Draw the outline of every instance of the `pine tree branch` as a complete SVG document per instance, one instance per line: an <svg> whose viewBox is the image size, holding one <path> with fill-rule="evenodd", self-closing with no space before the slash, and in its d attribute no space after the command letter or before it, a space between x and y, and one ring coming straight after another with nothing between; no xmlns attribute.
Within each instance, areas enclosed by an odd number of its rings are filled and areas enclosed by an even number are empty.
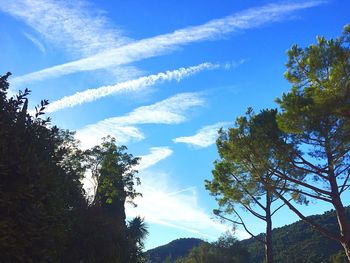
<svg viewBox="0 0 350 263"><path fill-rule="evenodd" d="M305 164L302 162L297 162L293 160L292 159L291 163L293 166L294 167L301 170L305 172L314 174L320 177L325 180L328 180L328 177L317 171L311 170L301 166L297 165L298 164Z"/></svg>
<svg viewBox="0 0 350 263"><path fill-rule="evenodd" d="M223 219L233 223L235 224L242 225L246 232L253 238L259 242L266 244L265 240L262 239L253 234L247 227L242 218L234 208L233 210L234 212L239 219L241 221L236 221L228 218L224 216L219 213L215 214L218 216Z"/></svg>
<svg viewBox="0 0 350 263"><path fill-rule="evenodd" d="M314 165L305 159L301 154L298 153L296 154L301 161L302 162L298 162L291 160L292 163L303 164L304 164L310 167L316 171L313 173L316 173L321 177L325 179L328 177L322 174L323 172L327 174L328 174L327 169L325 168L321 168Z"/></svg>
<svg viewBox="0 0 350 263"><path fill-rule="evenodd" d="M247 194L253 199L255 203L259 206L265 211L266 211L266 208L250 193L249 190L246 189L243 184L235 175L231 173L231 176L234 177L235 180L239 183L242 188L246 193Z"/></svg>
<svg viewBox="0 0 350 263"><path fill-rule="evenodd" d="M331 196L331 192L329 192L325 190L319 188L311 185L300 180L295 179L277 170L272 171L274 172L276 176L286 180L305 187L316 192L317 193L322 194L327 196Z"/></svg>
<svg viewBox="0 0 350 263"><path fill-rule="evenodd" d="M287 204L284 203L278 207L271 213L271 217L279 210L284 206ZM293 199L291 198L287 201L291 201Z"/></svg>
<svg viewBox="0 0 350 263"><path fill-rule="evenodd" d="M329 238L338 242L340 242L340 240L341 238L334 234L330 232L329 231L309 218L305 216L296 208L284 197L281 195L280 194L280 198L289 208L291 210L302 220L308 224L317 231ZM276 190L274 194L278 194Z"/></svg>
<svg viewBox="0 0 350 263"><path fill-rule="evenodd" d="M332 200L325 197L319 196L321 195L316 195L303 191L299 189L287 188L283 188L286 190L290 192L294 192L302 194L310 197L313 198L325 201L326 202L332 203ZM277 187L276 187L276 189L281 189Z"/></svg>
<svg viewBox="0 0 350 263"><path fill-rule="evenodd" d="M342 186L341 187L341 191L340 189L339 194L341 194L350 186L346 184L348 183L347 182L349 181L350 174L350 170L347 175L345 180L344 181Z"/></svg>
<svg viewBox="0 0 350 263"><path fill-rule="evenodd" d="M251 214L258 218L262 220L266 220L266 217L254 211L253 209L246 205L242 203L240 203L244 208L248 210Z"/></svg>

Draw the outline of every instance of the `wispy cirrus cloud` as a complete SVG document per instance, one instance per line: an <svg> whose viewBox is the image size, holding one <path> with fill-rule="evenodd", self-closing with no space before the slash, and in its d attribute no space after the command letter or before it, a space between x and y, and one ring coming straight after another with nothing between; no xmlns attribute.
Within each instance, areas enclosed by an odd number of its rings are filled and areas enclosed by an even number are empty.
<svg viewBox="0 0 350 263"><path fill-rule="evenodd" d="M167 158L173 154L173 151L168 146L164 146L162 147L154 147L150 148L150 153L146 155L138 156L141 158L140 162L136 168L136 170L140 171L145 170L152 166L156 164L160 161Z"/></svg>
<svg viewBox="0 0 350 263"><path fill-rule="evenodd" d="M43 44L35 37L31 34L27 33L23 33L24 36L29 40L44 54L46 53L46 50Z"/></svg>
<svg viewBox="0 0 350 263"><path fill-rule="evenodd" d="M110 22L102 13L94 7L90 6L84 1L78 0L74 1L50 0L12 0L10 1L3 1L0 6L0 10L11 15L24 22L31 27L51 43L59 47L63 47L73 54L82 55L90 55L108 49L115 48L130 42L130 39L124 36L122 31Z"/></svg>
<svg viewBox="0 0 350 263"><path fill-rule="evenodd" d="M295 11L317 6L325 2L323 1L304 1L302 2L293 2L277 4L271 4L256 8L249 9L224 18L212 20L202 25L189 27L174 31L174 32L132 42L124 45L109 49L92 56L30 73L13 79L13 83L20 83L46 79L82 71L88 71L117 66L164 54L173 50L177 47L196 42L207 40L213 40L238 30L253 28L269 23L279 21L286 18ZM26 12L26 10L19 13Z"/></svg>
<svg viewBox="0 0 350 263"><path fill-rule="evenodd" d="M64 97L62 99L55 101L48 105L46 112L51 113L59 110L94 101L100 98L104 97L124 91L132 91L139 90L146 87L152 86L165 81L170 81L174 80L179 81L184 78L200 72L204 70L211 70L219 67L218 64L207 63L203 63L198 65L190 67L184 68L180 68L175 70L162 72L157 74L150 75L130 80L113 85L105 86L93 89L88 89L82 92L78 92L72 95Z"/></svg>
<svg viewBox="0 0 350 263"><path fill-rule="evenodd" d="M218 131L220 128L228 126L231 123L225 122L220 122L215 124L206 126L202 128L195 134L191 136L178 137L178 138L173 139L173 142L178 143L184 143L199 148L203 148L208 147L215 143L218 136Z"/></svg>
<svg viewBox="0 0 350 263"><path fill-rule="evenodd" d="M148 223L152 223L159 224L175 228L184 230L202 237L210 238L212 234L217 235L226 230L227 226L220 224L216 221L212 220L210 216L204 210L199 207L197 194L195 186L182 189L177 188L166 173L151 171L148 169L159 162L169 157L173 152L168 146L164 147L154 147L150 148L150 153L141 156L141 161L136 169L140 171L141 186L137 186L137 190L142 193L142 197L134 200L137 204L137 208L127 205L126 212L128 217L134 217L140 215L144 217Z"/></svg>
<svg viewBox="0 0 350 263"><path fill-rule="evenodd" d="M128 205L126 208L126 213L128 217L141 216L145 218L146 222L163 225L183 230L205 238L216 237L221 233L227 230L228 227L212 219L210 215L199 206L197 193L195 187L189 187L185 189L178 188L167 173L149 171L143 171L140 175L141 185L136 189L142 193L142 197L137 197L134 201L137 205L137 209Z"/></svg>
<svg viewBox="0 0 350 263"><path fill-rule="evenodd" d="M87 126L81 129L77 130L76 136L81 142L83 148L88 148L99 143L101 138L107 135L113 136L117 139L118 143L124 144L132 140L137 141L144 139L144 135L136 125L147 124L177 124L187 120L187 111L193 108L204 105L204 100L199 93L181 93L148 106L142 106L123 116L109 118Z"/></svg>
<svg viewBox="0 0 350 263"><path fill-rule="evenodd" d="M105 16L105 12L96 8L95 6L83 0L70 1L56 0L12 0L1 3L0 10L22 21L37 32L36 34L24 33L25 37L29 39L32 43L42 51L46 51L43 44L33 35L40 35L40 38L48 42L65 53L74 56L74 58L79 58L94 55L97 53L116 48L131 42L132 40L124 35L123 31L115 25ZM116 65L111 67L106 68L110 76L121 81L142 75L142 71L135 67L129 66L125 69Z"/></svg>

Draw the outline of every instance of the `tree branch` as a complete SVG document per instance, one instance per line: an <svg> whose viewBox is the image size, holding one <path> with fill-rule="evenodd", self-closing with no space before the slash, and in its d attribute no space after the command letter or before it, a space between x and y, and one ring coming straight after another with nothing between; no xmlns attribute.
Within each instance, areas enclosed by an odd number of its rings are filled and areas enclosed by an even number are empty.
<svg viewBox="0 0 350 263"><path fill-rule="evenodd" d="M285 198L281 195L280 194L280 198L289 208L291 210L302 220L308 224L317 231L329 238L338 242L340 242L340 240L341 238L335 235L324 228L310 219L306 217ZM278 194L276 190L274 194Z"/></svg>
<svg viewBox="0 0 350 263"><path fill-rule="evenodd" d="M293 192L299 193L310 197L313 198L325 201L326 202L332 203L332 200L321 196L319 195L314 195L310 193L308 193L299 189L287 188L283 188L288 191ZM275 188L278 189L282 189L280 188Z"/></svg>
<svg viewBox="0 0 350 263"><path fill-rule="evenodd" d="M317 171L318 171L319 174L322 174L324 171L327 175L327 170L325 168L321 168L314 165L305 159L301 154L297 153L295 154L297 155L299 159L301 159L302 162L295 162L298 163L305 164ZM291 160L292 162L294 161L292 160ZM322 176L324 176L323 174Z"/></svg>
<svg viewBox="0 0 350 263"><path fill-rule="evenodd" d="M341 165L337 166L334 168L335 172L335 176L336 178L340 175L347 170L350 170L350 165L345 166L341 171L336 171Z"/></svg>
<svg viewBox="0 0 350 263"><path fill-rule="evenodd" d="M277 208L271 213L271 217L280 209L287 204L284 203ZM292 198L288 200L289 201L293 200L292 199Z"/></svg>
<svg viewBox="0 0 350 263"><path fill-rule="evenodd" d="M317 193L322 193L320 194L331 196L331 192L329 192L325 190L321 189L311 185L300 180L298 180L288 176L285 174L277 170L272 171L274 172L276 176L286 180L305 187L316 192Z"/></svg>
<svg viewBox="0 0 350 263"><path fill-rule="evenodd" d="M348 179L349 181L350 173L349 171L348 173L345 180L344 181L340 191L339 194L343 193L349 186L348 184L347 186Z"/></svg>
<svg viewBox="0 0 350 263"><path fill-rule="evenodd" d="M252 214L256 217L262 220L266 220L266 217L256 212L248 206L242 203L239 203Z"/></svg>
<svg viewBox="0 0 350 263"><path fill-rule="evenodd" d="M222 214L215 214L218 216L223 219L233 223L236 224L242 225L245 230L251 237L264 244L266 243L265 240L264 240L260 238L255 235L250 231L249 230L241 217L235 209L233 209L234 212L238 218L239 218L240 222L233 220L221 215Z"/></svg>
<svg viewBox="0 0 350 263"><path fill-rule="evenodd" d="M298 169L302 170L309 173L315 174L321 177L322 179L327 180L328 180L328 177L317 171L311 170L301 166L296 165L299 164L303 164L303 162L297 162L292 160L291 162L294 167Z"/></svg>
<svg viewBox="0 0 350 263"><path fill-rule="evenodd" d="M255 203L259 206L265 211L266 211L266 208L258 201L260 200L258 200L244 187L242 182L233 174L231 172L231 176L234 177L234 178L240 185L245 192L253 199Z"/></svg>

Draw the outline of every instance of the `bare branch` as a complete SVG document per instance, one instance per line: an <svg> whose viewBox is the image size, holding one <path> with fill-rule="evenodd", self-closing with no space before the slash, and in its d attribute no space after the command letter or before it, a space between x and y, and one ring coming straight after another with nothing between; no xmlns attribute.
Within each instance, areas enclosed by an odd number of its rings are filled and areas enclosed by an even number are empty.
<svg viewBox="0 0 350 263"><path fill-rule="evenodd" d="M271 217L279 210L284 206L287 204L284 203L278 207L271 213ZM292 198L288 200L289 201L293 200L292 199Z"/></svg>
<svg viewBox="0 0 350 263"><path fill-rule="evenodd" d="M347 185L348 180L349 182L350 173L349 171L344 181L340 191L339 194L343 193L349 186L350 185Z"/></svg>
<svg viewBox="0 0 350 263"><path fill-rule="evenodd" d="M266 220L266 217L256 212L248 206L242 203L240 204L252 214L256 217L262 220Z"/></svg>
<svg viewBox="0 0 350 263"><path fill-rule="evenodd" d="M221 215L222 214L215 214L218 216L223 219L233 223L236 224L242 225L245 230L251 237L264 244L266 243L265 240L264 240L260 238L255 235L250 231L249 230L241 217L236 210L233 209L234 213L236 214L240 221L240 222L233 220Z"/></svg>
<svg viewBox="0 0 350 263"><path fill-rule="evenodd" d="M350 169L350 165L346 165L348 166L345 166L342 170L335 172L335 176L336 178L341 175L341 174L347 170L348 170ZM335 166L334 171L336 171L340 167L343 165L341 164L337 166Z"/></svg>

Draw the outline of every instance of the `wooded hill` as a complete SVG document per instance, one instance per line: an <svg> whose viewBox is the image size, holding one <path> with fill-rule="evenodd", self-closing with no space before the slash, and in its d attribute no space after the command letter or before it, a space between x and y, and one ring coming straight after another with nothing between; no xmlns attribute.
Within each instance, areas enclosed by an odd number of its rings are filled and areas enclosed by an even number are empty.
<svg viewBox="0 0 350 263"><path fill-rule="evenodd" d="M299 221L283 227L273 229L272 233L273 237L273 250L275 258L275 262L286 263L317 263L321 262L328 263L341 263L346 262L345 255L343 257L343 248L336 242L324 237L310 227L302 221ZM172 262L179 258L187 255L191 248L198 246L202 242L206 242L199 239L191 238L186 239L178 239L173 241L168 244L147 251L148 261L153 263ZM241 246L247 249L250 255L250 263L261 263L264 259L264 250L263 245L252 238L240 241ZM336 218L333 211L329 211L321 215L317 215L309 216L316 222L326 227L331 231L337 231L337 225ZM350 207L346 208L347 217L350 222ZM262 233L259 237L263 237Z"/></svg>
<svg viewBox="0 0 350 263"><path fill-rule="evenodd" d="M148 258L149 262L155 263L159 263L166 262L166 260L170 260L170 262L172 262L179 258L184 256L188 254L192 248L193 248L199 245L204 242L203 240L195 238L181 238L172 241L168 244L151 249L146 252L146 257Z"/></svg>

